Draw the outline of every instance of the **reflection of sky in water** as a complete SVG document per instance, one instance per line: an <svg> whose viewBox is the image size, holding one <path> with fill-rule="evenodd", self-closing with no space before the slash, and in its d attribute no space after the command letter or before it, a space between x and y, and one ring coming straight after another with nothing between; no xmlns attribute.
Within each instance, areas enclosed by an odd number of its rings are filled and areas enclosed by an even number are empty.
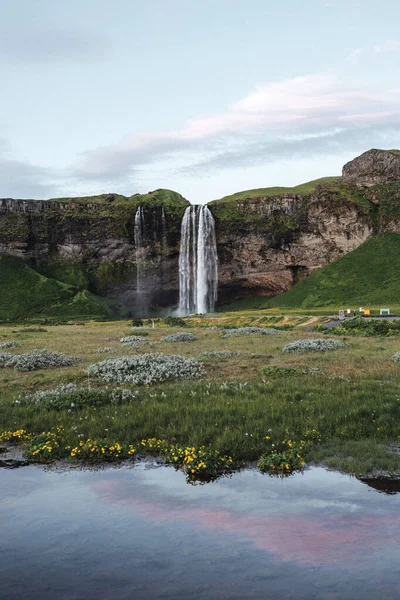
<svg viewBox="0 0 400 600"><path fill-rule="evenodd" d="M48 472L32 467L10 471L0 470L0 517L2 528L0 543L0 579L6 599L22 598L108 599L197 598L297 598L399 598L398 585L400 578L400 496L386 496L349 477L317 468L284 480L270 478L255 471L246 471L204 486L188 486L182 474L166 467L151 468L143 464L131 469L109 469L98 471Z"/></svg>

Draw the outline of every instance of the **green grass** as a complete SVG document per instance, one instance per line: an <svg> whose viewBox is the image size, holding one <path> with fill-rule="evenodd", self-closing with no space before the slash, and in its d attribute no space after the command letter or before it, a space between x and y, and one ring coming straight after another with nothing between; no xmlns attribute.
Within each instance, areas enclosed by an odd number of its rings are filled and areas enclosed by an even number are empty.
<svg viewBox="0 0 400 600"><path fill-rule="evenodd" d="M318 185L327 186L335 185L340 178L336 177L324 177L292 187L283 187L279 186L241 191L224 197L215 201L232 201L277 196L285 193L308 194L312 193L316 189Z"/></svg>
<svg viewBox="0 0 400 600"><path fill-rule="evenodd" d="M75 287L52 278L45 277L37 272L24 261L15 257L0 254L0 279L1 283L0 306L0 321L31 319L37 317L73 319L74 318L94 318L98 319L111 318L115 315L120 315L124 313L124 309L118 303L98 297L86 290L79 290Z"/></svg>
<svg viewBox="0 0 400 600"><path fill-rule="evenodd" d="M281 331L275 336L221 339L220 331L197 328L192 330L199 339L191 344L179 343L171 345L161 340L172 329L164 328L147 329L146 343L139 349L124 348L118 339L129 332L129 322L116 322L66 326L46 326L46 331L40 332L8 326L0 326L0 341L14 339L19 342L18 352L26 352L36 347L45 347L80 357L72 367L20 373L9 368L0 370L0 431L23 427L36 434L58 426L64 426L66 443L75 444L86 438L137 444L143 438L155 437L183 446L206 446L242 461L256 460L274 444L279 444L288 437L299 441L310 429L317 429L323 441L306 447L307 462L319 462L359 475L376 470L400 472L400 459L387 450L389 445L397 442L400 435L400 401L398 391L399 367L392 362L393 353L399 350L399 340L394 338L350 338L348 348L330 353L299 355L282 353L283 345L300 338L321 336L300 330ZM107 357L95 353L96 348L108 345L116 350L111 356L136 355L142 352L168 352L196 358L204 352L233 350L239 353L223 361L205 360L207 375L204 381L173 383L137 388L137 398L131 403L83 408L71 411L11 405L19 393L54 387L61 383L74 382L82 386L89 386L84 368ZM91 388L103 388L102 383L91 379ZM306 372L300 376L292 376L298 369Z"/></svg>

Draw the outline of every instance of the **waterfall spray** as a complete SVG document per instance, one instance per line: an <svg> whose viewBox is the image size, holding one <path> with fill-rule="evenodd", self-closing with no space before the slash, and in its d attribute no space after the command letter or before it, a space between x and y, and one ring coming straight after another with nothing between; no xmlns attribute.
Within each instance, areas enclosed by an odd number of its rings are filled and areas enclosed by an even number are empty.
<svg viewBox="0 0 400 600"><path fill-rule="evenodd" d="M214 219L208 207L202 205L188 207L184 214L181 229L181 242L179 260L179 282L180 286L179 309L182 314L197 313L205 313L213 310L217 299L218 273L218 262Z"/></svg>

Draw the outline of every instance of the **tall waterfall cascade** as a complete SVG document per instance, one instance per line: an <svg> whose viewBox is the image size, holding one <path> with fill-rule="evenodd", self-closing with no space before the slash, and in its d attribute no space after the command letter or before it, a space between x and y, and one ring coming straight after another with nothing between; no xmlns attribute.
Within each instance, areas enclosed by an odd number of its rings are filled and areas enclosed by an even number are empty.
<svg viewBox="0 0 400 600"><path fill-rule="evenodd" d="M181 314L202 314L213 311L217 299L218 283L218 260L214 219L211 212L206 205L189 206L185 211L181 227L181 237L179 261L179 310Z"/></svg>

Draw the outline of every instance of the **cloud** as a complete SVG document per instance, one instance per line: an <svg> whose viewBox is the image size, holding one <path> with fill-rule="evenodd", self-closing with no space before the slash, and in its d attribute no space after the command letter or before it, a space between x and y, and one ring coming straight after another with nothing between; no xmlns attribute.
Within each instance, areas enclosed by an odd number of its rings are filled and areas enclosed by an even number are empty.
<svg viewBox="0 0 400 600"><path fill-rule="evenodd" d="M400 88L382 89L361 88L357 82L346 82L331 74L316 74L260 85L244 97L219 114L189 120L176 130L152 133L140 133L127 136L118 143L86 152L80 156L73 169L75 178L85 181L106 179L122 180L146 165L169 163L172 170L194 173L208 166L228 168L242 164L252 164L297 156L302 153L311 156L320 151L341 153L344 147L348 150L362 141L368 149L371 145L368 141L370 137L381 139L384 144L385 134L398 135L400 120Z"/></svg>
<svg viewBox="0 0 400 600"><path fill-rule="evenodd" d="M6 153L8 146L4 139L0 139L0 197L39 198L46 198L57 195L59 189L54 180L56 174L49 169L26 162L13 159L8 157Z"/></svg>
<svg viewBox="0 0 400 600"><path fill-rule="evenodd" d="M57 29L34 31L21 37L13 31L2 33L0 37L0 60L15 63L21 63L25 64L38 63L93 61L101 60L111 51L111 42L108 36L95 32L77 29L71 30Z"/></svg>
<svg viewBox="0 0 400 600"><path fill-rule="evenodd" d="M373 54L377 55L380 54L385 54L389 53L398 52L400 51L400 40L386 40L381 44L375 45L372 50Z"/></svg>
<svg viewBox="0 0 400 600"><path fill-rule="evenodd" d="M400 40L386 40L380 43L362 48L356 48L346 57L346 61L354 65L358 65L362 59L366 59L371 60L375 57L375 58L386 55L396 53L400 51Z"/></svg>

